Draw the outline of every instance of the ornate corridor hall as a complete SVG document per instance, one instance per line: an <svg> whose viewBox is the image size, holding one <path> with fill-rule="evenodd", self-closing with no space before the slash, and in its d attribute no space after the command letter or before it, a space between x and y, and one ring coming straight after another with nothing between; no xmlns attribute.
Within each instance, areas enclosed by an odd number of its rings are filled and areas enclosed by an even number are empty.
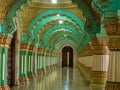
<svg viewBox="0 0 120 90"><path fill-rule="evenodd" d="M0 0L0 90L47 90L108 90L120 90L120 28L120 0Z"/></svg>

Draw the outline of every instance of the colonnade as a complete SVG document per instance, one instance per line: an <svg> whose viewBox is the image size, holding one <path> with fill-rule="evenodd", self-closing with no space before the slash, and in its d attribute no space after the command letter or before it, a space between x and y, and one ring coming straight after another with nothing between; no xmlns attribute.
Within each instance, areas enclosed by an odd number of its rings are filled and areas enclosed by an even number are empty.
<svg viewBox="0 0 120 90"><path fill-rule="evenodd" d="M19 60L20 66L19 70L20 74L19 72L20 79L19 77L20 82L29 81L27 80L32 79L36 76L44 73L44 74L48 71L50 71L54 69L57 64L57 57L56 53L46 50L39 48L34 47L36 46L31 46L27 44L21 44L20 51L20 62Z"/></svg>
<svg viewBox="0 0 120 90"><path fill-rule="evenodd" d="M114 35L114 39L109 38L109 41L107 37L103 37L97 38L96 37L92 38L92 44L86 45L84 49L79 53L78 60L78 67L79 69L82 73L84 77L86 82L91 85L90 86L91 90L119 90L120 88L120 71L119 73L120 63L119 59L120 57L119 45L118 43L120 42L116 42L114 41L119 41L120 38L118 38L116 39ZM116 45L114 44L117 43Z"/></svg>
<svg viewBox="0 0 120 90"><path fill-rule="evenodd" d="M18 60L15 60L15 84L18 85L20 81L21 82L27 82L31 79L35 79L34 78L41 75L42 74L46 74L46 73L55 69L58 61L57 60L57 53L49 51L49 50L42 49L32 45L21 43L20 46L19 50L16 50L15 56L16 57L14 58ZM4 37L0 37L0 73L1 71L0 76L0 90L9 90L9 87L7 82L8 72L8 52L9 46L11 42L11 38L10 37L6 37L2 36Z"/></svg>

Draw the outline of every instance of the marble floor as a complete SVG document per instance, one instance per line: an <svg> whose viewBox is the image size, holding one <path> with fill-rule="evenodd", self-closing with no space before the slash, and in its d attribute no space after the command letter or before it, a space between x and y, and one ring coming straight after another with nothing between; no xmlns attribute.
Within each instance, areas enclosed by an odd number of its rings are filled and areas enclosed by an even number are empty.
<svg viewBox="0 0 120 90"><path fill-rule="evenodd" d="M90 90L88 85L85 83L81 74L77 68L61 68L60 70L60 68L46 75L44 75L40 77L30 81L30 82L25 84L23 83L22 83L18 86L11 87L11 90Z"/></svg>

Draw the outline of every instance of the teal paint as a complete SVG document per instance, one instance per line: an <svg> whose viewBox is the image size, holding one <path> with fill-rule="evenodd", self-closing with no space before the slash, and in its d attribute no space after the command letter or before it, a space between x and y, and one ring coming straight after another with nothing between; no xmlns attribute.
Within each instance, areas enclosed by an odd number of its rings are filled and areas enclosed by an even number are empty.
<svg viewBox="0 0 120 90"><path fill-rule="evenodd" d="M20 56L19 69L19 76L20 78L24 78L28 77L27 71L28 65L27 67L28 63L27 65L28 61L27 62L28 58L27 59L28 52L26 51L20 51Z"/></svg>
<svg viewBox="0 0 120 90"><path fill-rule="evenodd" d="M27 0L27 3L26 0L17 0L16 2L11 8L7 15L6 19L3 24L0 25L1 29L0 30L0 34L7 36L11 36L11 38L13 34L16 30L16 26L15 21L17 17L17 16L16 12L21 10L25 5L28 5L26 4L32 0ZM10 27L10 31L9 29ZM22 8L21 9L21 7L22 7Z"/></svg>
<svg viewBox="0 0 120 90"><path fill-rule="evenodd" d="M4 47L0 47L0 86L7 86L7 77L8 69L7 71L8 67L7 68L8 61L8 48L6 47L2 48Z"/></svg>

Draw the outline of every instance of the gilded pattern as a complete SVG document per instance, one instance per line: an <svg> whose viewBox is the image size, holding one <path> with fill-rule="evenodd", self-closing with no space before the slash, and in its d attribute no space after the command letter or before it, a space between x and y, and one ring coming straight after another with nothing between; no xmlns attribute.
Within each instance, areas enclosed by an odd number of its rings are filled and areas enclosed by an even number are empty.
<svg viewBox="0 0 120 90"><path fill-rule="evenodd" d="M0 0L0 23L3 23L6 18L7 15L9 11L12 6L16 1L17 0Z"/></svg>

